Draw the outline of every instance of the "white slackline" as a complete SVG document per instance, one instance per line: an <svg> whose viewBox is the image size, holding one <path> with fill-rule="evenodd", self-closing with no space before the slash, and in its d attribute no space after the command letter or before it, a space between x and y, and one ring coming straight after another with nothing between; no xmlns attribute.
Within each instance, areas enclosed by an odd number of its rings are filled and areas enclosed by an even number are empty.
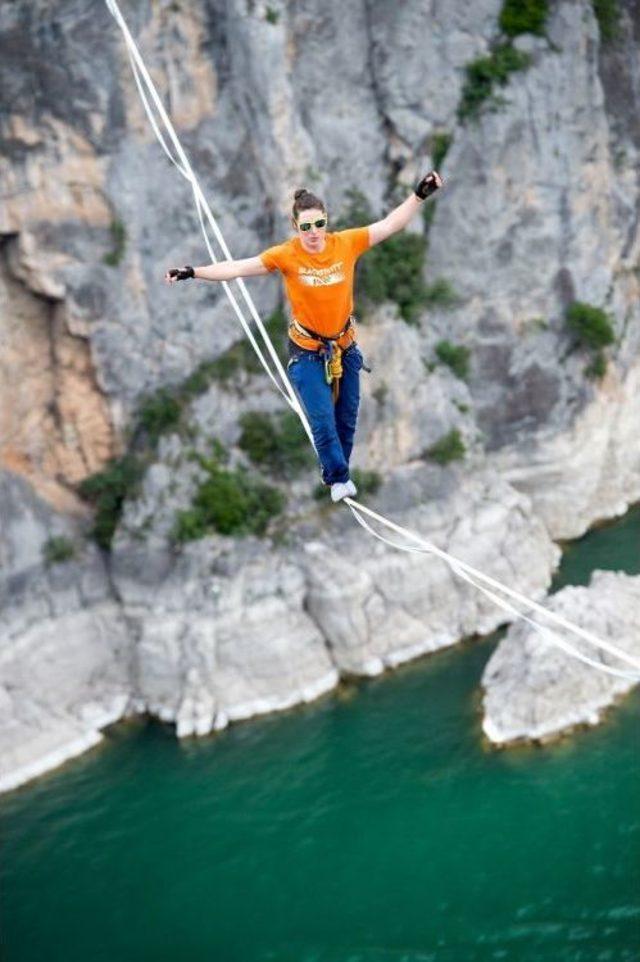
<svg viewBox="0 0 640 962"><path fill-rule="evenodd" d="M433 555L445 562L454 573L481 592L506 612L527 622L547 641L584 663L602 672L632 680L640 680L640 662L623 650L551 611L451 555L420 537L350 498L344 499L357 522L374 537L397 550ZM156 137L167 157L191 186L200 225L208 253L213 263L218 263L210 241L207 224L212 231L225 259L232 259L222 233L201 189L198 181L115 0L105 0L106 5L118 24L125 40L132 69L142 103ZM243 280L238 278L236 283L282 383L275 377L228 282L220 282L243 329L267 374L286 402L297 413L312 444L313 438L308 420ZM495 589L566 630L633 667L634 671L622 671L592 659L547 628L521 612L489 588ZM363 513L409 540L413 544L399 544L382 536L362 517ZM173 154L157 123L153 106L158 114L177 156Z"/></svg>

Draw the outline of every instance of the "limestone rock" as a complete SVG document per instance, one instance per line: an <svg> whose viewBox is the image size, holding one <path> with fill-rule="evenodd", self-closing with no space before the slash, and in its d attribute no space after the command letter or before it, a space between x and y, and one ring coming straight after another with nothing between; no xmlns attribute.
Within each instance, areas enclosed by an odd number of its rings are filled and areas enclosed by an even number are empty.
<svg viewBox="0 0 640 962"><path fill-rule="evenodd" d="M86 611L77 611L58 617L43 618L13 639L2 639L0 701L0 791L8 790L84 751L101 740L100 730L123 717L130 709L129 661L131 650L129 634L119 606L107 601Z"/></svg>
<svg viewBox="0 0 640 962"><path fill-rule="evenodd" d="M596 520L623 514L629 506L640 500L640 449L637 443L638 427L640 420L640 363L635 363L624 376L614 370L607 375L591 404L584 409L566 431L552 436L548 432L525 452L521 449L504 450L495 459L504 476L516 487L529 495L554 538L565 539L581 536ZM640 341L640 322L636 331Z"/></svg>
<svg viewBox="0 0 640 962"><path fill-rule="evenodd" d="M495 744L505 744L525 740L545 740L577 725L597 723L608 708L640 681L609 675L579 661L546 640L525 623L519 622L511 626L486 666L482 681L484 692L484 733ZM548 607L605 641L613 643L640 663L640 578L621 573L596 571L588 587L567 587L549 598ZM558 630L559 635L588 656L613 668L633 673L634 668L607 652L600 652L592 644Z"/></svg>
<svg viewBox="0 0 640 962"><path fill-rule="evenodd" d="M236 547L228 539L212 538L187 548L163 583L144 587L131 571L115 573L126 614L137 635L134 675L136 704L165 720L176 721L178 735L201 734L227 725L228 721L276 710L313 699L336 686L339 676L316 625L303 609L305 583L300 571L289 559L251 540Z"/></svg>
<svg viewBox="0 0 640 962"><path fill-rule="evenodd" d="M28 483L15 475L0 475L0 766L0 791L7 790L59 764L101 740L100 730L130 711L130 681L131 637L120 607L113 597L103 562L93 545L85 545L81 526L56 514L45 501L39 498ZM74 552L68 560L46 563L47 548L55 537Z"/></svg>
<svg viewBox="0 0 640 962"><path fill-rule="evenodd" d="M457 129L444 172L451 171L432 224L428 277L447 276L454 265L456 286L465 302L457 309L431 319L440 333L471 347L470 388L479 424L494 462L517 487L529 495L555 538L576 537L595 519L617 514L639 497L640 455L632 439L640 413L638 348L640 343L640 289L638 280L640 187L637 176L640 141L637 122L640 96L631 14L621 10L627 38L615 56L602 51L591 9L581 4L558 4L550 10L549 35L555 46L537 40L530 69L514 74L504 92L509 104ZM606 308L615 321L616 343L607 376L600 384L584 377L590 355L573 342L563 321L567 304L575 299Z"/></svg>
<svg viewBox="0 0 640 962"><path fill-rule="evenodd" d="M389 469L421 458L433 444L454 429L459 431L468 453L478 448L480 438L471 407L472 401L466 382L455 376L444 364L434 364L433 357L416 328L408 326L393 309L381 308L371 314L371 322L359 328L359 342L371 372L362 375L362 402L354 460L356 466L387 473Z"/></svg>

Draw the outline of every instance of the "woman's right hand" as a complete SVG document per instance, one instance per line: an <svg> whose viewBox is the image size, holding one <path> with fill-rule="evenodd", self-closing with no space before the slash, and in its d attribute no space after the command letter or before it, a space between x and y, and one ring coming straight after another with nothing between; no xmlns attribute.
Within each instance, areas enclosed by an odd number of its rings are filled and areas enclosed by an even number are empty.
<svg viewBox="0 0 640 962"><path fill-rule="evenodd" d="M167 283L171 284L176 282L194 278L194 269L192 266L188 265L181 268L172 268L167 271L164 278Z"/></svg>

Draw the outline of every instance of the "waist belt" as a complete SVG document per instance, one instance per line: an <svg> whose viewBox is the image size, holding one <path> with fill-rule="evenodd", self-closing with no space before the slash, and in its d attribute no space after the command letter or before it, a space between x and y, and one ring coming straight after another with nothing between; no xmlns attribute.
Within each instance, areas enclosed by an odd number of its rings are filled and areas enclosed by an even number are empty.
<svg viewBox="0 0 640 962"><path fill-rule="evenodd" d="M347 320L346 324L340 332L330 337L320 334L306 327L294 318L291 322L291 327L300 334L307 338L317 341L319 350L323 345L327 346L339 340L348 332L352 325L352 317L350 316Z"/></svg>
<svg viewBox="0 0 640 962"><path fill-rule="evenodd" d="M352 325L352 318L349 317L345 326L340 332L331 337L327 337L307 328L294 318L289 326L302 335L318 343L318 352L324 354L325 379L332 388L333 399L335 404L339 395L340 380L343 374L342 361L342 350L337 342L348 332Z"/></svg>

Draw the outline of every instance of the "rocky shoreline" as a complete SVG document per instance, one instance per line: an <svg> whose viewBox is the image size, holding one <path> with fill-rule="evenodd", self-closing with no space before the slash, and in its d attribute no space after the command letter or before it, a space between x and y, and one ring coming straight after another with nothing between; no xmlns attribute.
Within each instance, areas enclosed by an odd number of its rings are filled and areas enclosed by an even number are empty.
<svg viewBox="0 0 640 962"><path fill-rule="evenodd" d="M52 567L31 565L3 587L11 599L12 620L4 624L1 660L3 684L0 705L0 790L8 791L98 744L105 726L143 712L175 725L177 737L203 736L232 722L309 702L334 689L342 678L373 675L477 633L487 634L505 620L503 612L453 575L442 562L426 556L401 554L371 540L354 525L345 532L340 509L327 520L323 540L307 540L296 549L277 550L258 540L209 539L192 545L162 584L146 584L129 571L108 572L99 554L88 545L86 556ZM604 707L614 703L632 684L604 676L529 636L525 624L514 624L490 660L483 677L486 736L496 744L545 739L580 723L595 723ZM459 479L455 496L397 518L444 549L542 602L560 555L527 500L493 476ZM550 598L550 607L640 656L639 577L597 572L589 589L567 588ZM29 515L16 509L16 487L24 505L29 489L13 478L14 510L6 528L17 552L28 525L31 545L42 542L56 519L32 493ZM403 487L429 484L428 472L416 468L397 479ZM455 517L460 502L473 507L458 524L443 524L441 519ZM3 503L10 502L6 479Z"/></svg>
<svg viewBox="0 0 640 962"><path fill-rule="evenodd" d="M87 545L86 556L48 568L34 562L57 517L18 479L5 479L3 503L14 507L6 518L5 535L14 576L4 587L12 618L3 625L2 669L3 697L0 706L0 788L8 789L97 742L101 726L140 711L174 723L178 736L203 735L233 721L307 702L336 687L341 677L374 675L411 658L454 644L459 638L496 628L503 614L462 582L457 583L442 562L423 556L401 554L371 541L339 508L327 521L322 540L302 538L299 547L277 550L256 538L239 541L217 537L194 543L179 557L163 582L144 583L144 557L115 559L109 572L95 549ZM448 498L397 516L449 551L514 584L520 590L540 598L558 561L558 552L541 524L531 515L527 499L491 476L457 479ZM397 478L398 488L428 491L433 472L417 465ZM19 558L27 527L33 556ZM458 524L447 520L459 516L461 503L472 509ZM393 485L388 485L386 499L394 502Z"/></svg>

